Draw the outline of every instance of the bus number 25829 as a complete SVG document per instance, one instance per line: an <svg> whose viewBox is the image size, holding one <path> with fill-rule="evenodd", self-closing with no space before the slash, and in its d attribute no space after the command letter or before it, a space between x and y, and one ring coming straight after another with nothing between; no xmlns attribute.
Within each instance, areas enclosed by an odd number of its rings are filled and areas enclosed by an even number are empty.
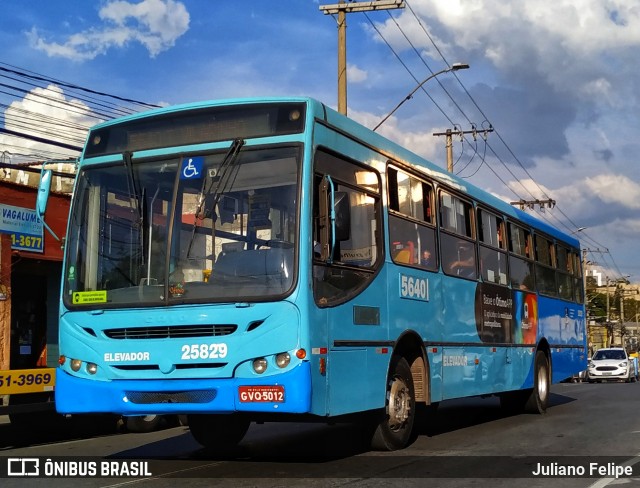
<svg viewBox="0 0 640 488"><path fill-rule="evenodd" d="M182 354L181 359L184 360L211 359L218 359L226 357L228 352L227 344L223 343L213 343L211 344L201 344L183 345L181 348Z"/></svg>

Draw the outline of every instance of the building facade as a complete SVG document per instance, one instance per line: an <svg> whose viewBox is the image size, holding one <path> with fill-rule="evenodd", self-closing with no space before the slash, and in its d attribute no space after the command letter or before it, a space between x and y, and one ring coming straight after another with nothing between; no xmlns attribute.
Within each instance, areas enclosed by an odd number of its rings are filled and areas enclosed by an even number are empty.
<svg viewBox="0 0 640 488"><path fill-rule="evenodd" d="M4 165L0 170L0 371L7 371L56 366L58 358L58 309L63 253L63 241L56 240L39 222L34 220L37 189L40 177L40 167L32 165ZM63 239L66 231L75 167L72 163L59 163L51 166L55 173L52 184L45 221L57 236ZM0 413L5 406L17 404L13 390L12 395L0 394Z"/></svg>

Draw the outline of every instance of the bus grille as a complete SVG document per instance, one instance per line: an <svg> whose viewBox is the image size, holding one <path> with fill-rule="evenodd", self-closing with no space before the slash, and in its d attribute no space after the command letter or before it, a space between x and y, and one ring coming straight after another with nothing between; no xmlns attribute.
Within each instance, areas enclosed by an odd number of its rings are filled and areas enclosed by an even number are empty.
<svg viewBox="0 0 640 488"><path fill-rule="evenodd" d="M218 369L226 367L228 363L192 363L187 364L175 364L175 370L194 369ZM111 365L112 368L124 371L159 371L160 367L156 364L129 365L122 364L118 365Z"/></svg>
<svg viewBox="0 0 640 488"><path fill-rule="evenodd" d="M196 390L192 391L155 392L133 391L125 392L129 401L136 404L150 404L173 403L207 403L212 401L216 396L216 390Z"/></svg>
<svg viewBox="0 0 640 488"><path fill-rule="evenodd" d="M217 325L156 326L150 327L132 327L113 329L106 329L103 334L112 339L151 339L174 338L189 338L202 337L223 336L233 334L237 329L237 325L233 324L219 324Z"/></svg>

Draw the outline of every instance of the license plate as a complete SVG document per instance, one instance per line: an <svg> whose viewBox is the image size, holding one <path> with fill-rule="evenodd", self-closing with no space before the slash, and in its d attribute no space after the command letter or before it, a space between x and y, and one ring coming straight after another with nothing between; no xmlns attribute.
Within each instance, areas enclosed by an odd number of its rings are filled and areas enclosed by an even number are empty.
<svg viewBox="0 0 640 488"><path fill-rule="evenodd" d="M601 374L606 375L610 375L613 373L609 372L604 372Z"/></svg>
<svg viewBox="0 0 640 488"><path fill-rule="evenodd" d="M269 386L239 386L238 390L240 402L243 403L261 402L276 403L284 403L284 386L278 385L271 385Z"/></svg>

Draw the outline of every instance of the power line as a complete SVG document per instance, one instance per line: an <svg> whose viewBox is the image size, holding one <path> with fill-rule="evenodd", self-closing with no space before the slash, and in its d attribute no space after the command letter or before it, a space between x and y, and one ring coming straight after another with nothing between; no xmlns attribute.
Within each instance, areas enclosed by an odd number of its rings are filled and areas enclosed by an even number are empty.
<svg viewBox="0 0 640 488"><path fill-rule="evenodd" d="M43 81L78 90L93 94L107 97L118 100L151 108L159 108L160 106L132 99L121 97L103 92L98 91L62 81L57 79L47 77L27 70L21 71L17 71L17 69L23 69L9 64L0 62L0 65L8 66L16 69L11 69L0 66L0 71L10 72L27 78Z"/></svg>
<svg viewBox="0 0 640 488"><path fill-rule="evenodd" d="M83 148L80 146L75 146L67 144L61 142L32 135L18 132L6 129L0 128L0 133L2 133L29 140L45 144L52 145L71 150L80 152Z"/></svg>
<svg viewBox="0 0 640 488"><path fill-rule="evenodd" d="M18 145L20 140L27 140L48 146L58 147L72 151L81 151L88 130L95 123L134 113L146 108L159 107L153 104L94 90L0 62L0 78L5 81L0 83L0 94L23 103L0 103L0 123L4 124L4 128L0 132L9 137L2 141L1 157L17 158L42 157L46 159L53 155L60 158L61 154L47 149L34 149L24 150L25 146Z"/></svg>
<svg viewBox="0 0 640 488"><path fill-rule="evenodd" d="M535 199L538 198L513 172L492 146L485 139L485 153L481 158L481 163L474 173L466 178L474 175L485 165L504 186L518 197L522 199L518 194L493 168L486 160L486 150L489 149L493 155L505 168L513 178L515 182L519 184L525 192ZM500 133L496 129L496 135L511 156L524 172L532 183L536 186L541 195L548 200L552 200L547 193L538 183L509 146ZM417 83L417 78L386 39L382 33L365 13L369 22L378 34L402 65ZM559 220L553 213L549 214L563 227L571 234L578 226L562 209L556 206L557 211L564 217L566 221ZM449 65L448 61L426 29L407 0L407 6L429 40L445 63ZM388 15L422 62L432 74L433 71L413 44L395 18L388 11ZM456 74L453 74L465 93L482 116L488 121L487 116ZM470 119L440 81L435 79L455 106L466 119L471 123ZM431 101L452 125L456 127L442 108L427 91L422 89ZM538 213L538 217L554 225L545 214ZM599 246L605 247L585 234L585 240L592 242ZM457 173L460 174L470 163L473 158ZM614 268L618 266L611 255ZM474 154L480 156L475 145ZM464 143L465 139L463 135L461 139ZM568 226L567 222L574 227Z"/></svg>

